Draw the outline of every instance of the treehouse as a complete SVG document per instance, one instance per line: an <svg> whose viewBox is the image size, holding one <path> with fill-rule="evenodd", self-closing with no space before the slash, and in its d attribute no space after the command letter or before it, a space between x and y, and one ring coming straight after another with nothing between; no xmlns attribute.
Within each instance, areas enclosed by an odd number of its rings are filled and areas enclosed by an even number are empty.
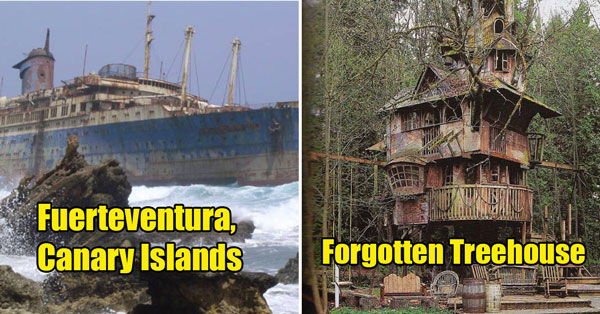
<svg viewBox="0 0 600 314"><path fill-rule="evenodd" d="M427 65L414 88L404 89L384 106L380 112L388 119L385 142L387 161L385 168L387 179L396 200L393 221L395 225L408 225L462 221L484 221L488 220L526 223L531 221L532 213L533 191L527 187L527 170L541 162L544 134L528 133L529 124L537 114L544 118L558 117L559 113L523 92L522 62L528 57L520 55L514 43L513 32L512 1L483 1L483 15L480 21L481 36L471 30L469 42L476 46L479 36L485 52L479 59L465 60L449 41L443 41L441 49L444 66ZM466 61L482 68L476 78L468 71Z"/></svg>

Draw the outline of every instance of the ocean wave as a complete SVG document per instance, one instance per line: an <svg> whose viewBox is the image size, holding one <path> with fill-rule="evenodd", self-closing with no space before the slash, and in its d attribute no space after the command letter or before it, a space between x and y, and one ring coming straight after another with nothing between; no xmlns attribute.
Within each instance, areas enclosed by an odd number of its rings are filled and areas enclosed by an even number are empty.
<svg viewBox="0 0 600 314"><path fill-rule="evenodd" d="M245 186L239 187L235 185L223 186L196 185L186 186L162 186L156 187L134 186L129 199L131 206L168 206L177 203L182 203L188 206L226 206L230 208L235 222L247 219L254 222L256 229L252 239L242 246L280 245L285 246L298 245L299 241L300 220L299 213L300 209L299 190L298 182L270 187L257 187Z"/></svg>
<svg viewBox="0 0 600 314"><path fill-rule="evenodd" d="M299 313L299 285L290 285L278 284L272 288L267 291L264 296L270 308L272 309L273 313L290 314L294 314Z"/></svg>

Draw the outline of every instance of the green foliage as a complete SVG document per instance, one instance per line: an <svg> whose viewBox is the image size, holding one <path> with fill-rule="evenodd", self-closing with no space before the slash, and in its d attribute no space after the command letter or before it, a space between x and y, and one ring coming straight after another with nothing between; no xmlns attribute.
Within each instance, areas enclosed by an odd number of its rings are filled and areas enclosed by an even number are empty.
<svg viewBox="0 0 600 314"><path fill-rule="evenodd" d="M304 7L303 40L303 141L305 150L371 159L385 159L384 155L365 150L370 146L384 139L385 122L378 114L378 110L402 88L414 84L420 67L410 46L396 37L394 16L403 4L397 2L331 0ZM354 241L361 240L380 239L385 236L382 214L390 209L389 203L383 203L373 195L375 180L373 166L351 164L334 161L330 162L330 198L325 200L324 174L325 168L322 160L314 165L315 198L314 233L318 235L322 226L321 211L327 201L330 209L328 230L332 230L340 218L344 223L342 239L349 240L352 232ZM387 194L385 178L380 168L377 172L379 197ZM354 220L350 228L349 206L353 206ZM346 208L339 217L335 210L340 208ZM351 192L354 201L351 205L348 200ZM330 146L326 146L328 134L330 138Z"/></svg>
<svg viewBox="0 0 600 314"><path fill-rule="evenodd" d="M539 55L529 73L529 92L561 112L564 116L546 121L536 119L529 130L546 133L545 159L582 167L586 171L576 176L573 172L556 171L556 190L554 186L554 171L546 169L538 169L531 171L529 184L534 190L534 217L538 231L541 231L543 206L550 206L550 230L558 237L560 233L559 218L566 219L567 204L573 204L573 230L577 230L584 243L588 243L588 261L599 260L600 248L596 240L600 237L599 193L600 159L600 65L600 32L593 20L588 6L582 1L579 5L569 16L563 17L557 15L552 17L544 31L546 39L541 42L538 48Z"/></svg>

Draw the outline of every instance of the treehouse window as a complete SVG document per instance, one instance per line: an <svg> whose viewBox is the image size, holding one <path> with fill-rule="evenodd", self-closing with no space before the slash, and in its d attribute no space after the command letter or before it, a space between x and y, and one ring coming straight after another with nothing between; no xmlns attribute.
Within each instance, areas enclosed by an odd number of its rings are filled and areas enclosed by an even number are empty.
<svg viewBox="0 0 600 314"><path fill-rule="evenodd" d="M501 129L493 127L490 127L490 139L489 137L490 145L490 149L492 152L505 153L506 153L506 131L501 133Z"/></svg>
<svg viewBox="0 0 600 314"><path fill-rule="evenodd" d="M420 117L415 110L414 112L410 112L402 114L402 131L406 131L418 128L420 125Z"/></svg>
<svg viewBox="0 0 600 314"><path fill-rule="evenodd" d="M499 168L500 172L500 176L499 181L501 183L507 183L507 176L508 168L506 166L502 166L502 164Z"/></svg>
<svg viewBox="0 0 600 314"><path fill-rule="evenodd" d="M420 187L420 170L418 166L408 165L399 165L397 166L393 166L388 168L388 176L390 180L390 184L393 189L408 187Z"/></svg>
<svg viewBox="0 0 600 314"><path fill-rule="evenodd" d="M445 165L443 169L443 185L453 185L454 183L454 172L453 165Z"/></svg>
<svg viewBox="0 0 600 314"><path fill-rule="evenodd" d="M509 172L509 183L512 185L524 185L524 179L523 170L517 167L510 167Z"/></svg>
<svg viewBox="0 0 600 314"><path fill-rule="evenodd" d="M498 164L491 164L490 167L490 182L495 183L499 183L500 175L500 168Z"/></svg>
<svg viewBox="0 0 600 314"><path fill-rule="evenodd" d="M504 72L508 71L508 64L509 56L508 52L504 51L500 51L496 50L495 61L495 71L504 71Z"/></svg>
<svg viewBox="0 0 600 314"><path fill-rule="evenodd" d="M432 127L423 129L422 145L423 149L423 154L426 155L436 153L440 152L439 151L439 145L434 146L436 139L438 139L440 135L440 127L438 126L434 126Z"/></svg>
<svg viewBox="0 0 600 314"><path fill-rule="evenodd" d="M476 103L474 103L476 102L472 100L468 102L468 107L470 111L471 119L470 123L473 131L478 132L480 128L480 124L481 106Z"/></svg>
<svg viewBox="0 0 600 314"><path fill-rule="evenodd" d="M474 165L473 163L469 163L467 164L465 180L465 184L477 184L478 172L479 167Z"/></svg>
<svg viewBox="0 0 600 314"><path fill-rule="evenodd" d="M436 109L434 110L420 110L404 113L401 114L401 131L408 131L424 127L435 125L440 123L440 111Z"/></svg>
<svg viewBox="0 0 600 314"><path fill-rule="evenodd" d="M450 122L457 121L461 119L462 119L462 110L460 104L455 104L457 105L450 105L446 106L445 110L444 119L445 122Z"/></svg>
<svg viewBox="0 0 600 314"><path fill-rule="evenodd" d="M503 23L502 19L496 19L494 23L494 32L497 34L499 34L503 32L504 28L504 21Z"/></svg>

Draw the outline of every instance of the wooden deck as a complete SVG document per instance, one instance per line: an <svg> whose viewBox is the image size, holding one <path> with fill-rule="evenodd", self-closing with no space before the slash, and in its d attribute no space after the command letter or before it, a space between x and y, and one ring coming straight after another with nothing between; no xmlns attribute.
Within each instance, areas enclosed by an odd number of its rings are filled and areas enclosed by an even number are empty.
<svg viewBox="0 0 600 314"><path fill-rule="evenodd" d="M439 222L461 220L493 220L516 221L530 221L532 208L533 195L533 191L528 188L520 186L504 185L487 185L473 184L471 185L456 185L444 186L440 188L435 188L429 191L430 222Z"/></svg>
<svg viewBox="0 0 600 314"><path fill-rule="evenodd" d="M570 293L573 293L581 295L596 295L600 296L600 285L596 284L574 284L568 283L567 285Z"/></svg>
<svg viewBox="0 0 600 314"><path fill-rule="evenodd" d="M570 297L561 298L553 296L547 299L542 295L507 295L502 297L501 306L501 311L518 311L520 314L522 310L553 310L579 308L592 308L592 300L588 298ZM460 308L462 305L462 298L451 299L449 304L454 304L454 301Z"/></svg>
<svg viewBox="0 0 600 314"><path fill-rule="evenodd" d="M537 314L550 313L554 314L573 313L600 313L600 296L585 296L580 298L587 301L591 302L591 307L586 306L586 307L560 308L551 309L547 309L511 310L505 310L498 312L501 314Z"/></svg>

